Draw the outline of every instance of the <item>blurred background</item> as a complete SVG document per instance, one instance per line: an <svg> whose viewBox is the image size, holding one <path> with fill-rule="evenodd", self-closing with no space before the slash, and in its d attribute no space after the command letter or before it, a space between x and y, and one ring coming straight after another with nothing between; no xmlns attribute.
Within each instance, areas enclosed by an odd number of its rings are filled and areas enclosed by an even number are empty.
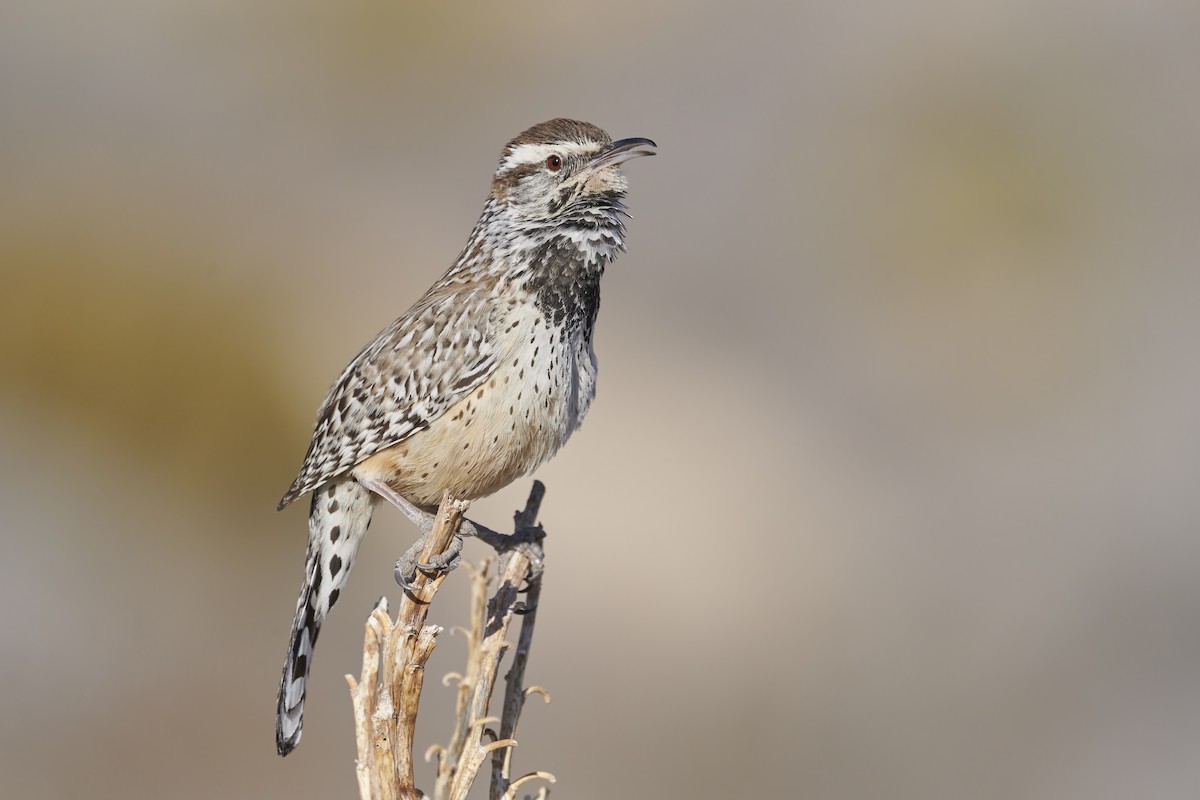
<svg viewBox="0 0 1200 800"><path fill-rule="evenodd" d="M362 626L376 597L397 594L390 565L416 534L397 512L380 510L349 588L321 634L302 747L285 761L273 753L274 695L302 568L307 504L273 510L302 461L318 402L347 360L450 265L479 213L502 144L532 123L562 114L659 142L660 156L631 163L629 252L608 271L599 326L600 393L585 427L547 468L548 571L529 677L555 696L526 710L515 767L555 772L560 797L1045 798L1193 798L1200 794L1200 373L1195 352L1200 329L1200 6L1189 2L655 3L215 2L38 2L0 9L0 505L0 776L10 798L354 797L352 714L342 674L359 670ZM423 707L422 744L446 740L452 694L436 678L460 667L464 643L445 633L434 659ZM529 490L526 480L473 507L472 517L503 529ZM445 584L430 619L448 628L463 623L468 580L459 574Z"/></svg>

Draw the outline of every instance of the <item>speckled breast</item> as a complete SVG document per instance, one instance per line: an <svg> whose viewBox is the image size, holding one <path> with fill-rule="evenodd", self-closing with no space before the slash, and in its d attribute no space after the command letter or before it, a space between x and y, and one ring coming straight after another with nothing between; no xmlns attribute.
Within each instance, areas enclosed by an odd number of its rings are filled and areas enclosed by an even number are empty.
<svg viewBox="0 0 1200 800"><path fill-rule="evenodd" d="M413 503L428 507L438 505L445 488L460 498L471 499L489 495L548 460L580 424L594 396L596 365L589 336L582 331L565 331L541 313L533 303L512 308L502 321L499 348L503 355L489 379L422 431L366 459L354 471L380 478Z"/></svg>

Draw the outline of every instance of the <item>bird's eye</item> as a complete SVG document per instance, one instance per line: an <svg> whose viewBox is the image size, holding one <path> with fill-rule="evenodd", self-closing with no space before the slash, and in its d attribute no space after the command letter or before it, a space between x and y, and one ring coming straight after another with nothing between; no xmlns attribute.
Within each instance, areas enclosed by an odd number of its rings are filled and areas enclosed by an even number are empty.
<svg viewBox="0 0 1200 800"><path fill-rule="evenodd" d="M546 159L545 163L548 169L555 172L559 171L562 166L562 159L556 155L552 155Z"/></svg>

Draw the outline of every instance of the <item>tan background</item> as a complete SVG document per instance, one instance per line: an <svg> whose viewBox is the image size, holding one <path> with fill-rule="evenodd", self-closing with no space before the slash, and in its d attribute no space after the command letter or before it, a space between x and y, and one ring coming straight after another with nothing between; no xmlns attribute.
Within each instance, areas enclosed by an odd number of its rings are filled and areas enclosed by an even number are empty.
<svg viewBox="0 0 1200 800"><path fill-rule="evenodd" d="M302 458L315 408L341 365L451 263L475 219L502 143L531 123L562 114L659 141L661 155L632 163L630 251L608 273L599 330L600 395L585 428L540 476L548 483L549 571L530 677L553 690L554 703L528 709L516 764L556 772L561 798L1192 798L1200 794L1200 376L1196 354L1200 292L1200 7L1192 2L657 3L137 2L16 2L0 11L0 504L0 773L7 798L352 797L352 718L341 674L357 669L361 624L377 595L395 592L390 563L414 535L399 513L380 513L350 587L322 635L303 746L286 761L273 755L273 699L304 552L304 510L273 511ZM473 508L475 517L501 527L527 491L526 481ZM459 625L466 579L454 576L432 618ZM445 638L433 672L457 669L463 643ZM428 716L422 741L445 738L448 719ZM430 713L450 695L431 680Z"/></svg>

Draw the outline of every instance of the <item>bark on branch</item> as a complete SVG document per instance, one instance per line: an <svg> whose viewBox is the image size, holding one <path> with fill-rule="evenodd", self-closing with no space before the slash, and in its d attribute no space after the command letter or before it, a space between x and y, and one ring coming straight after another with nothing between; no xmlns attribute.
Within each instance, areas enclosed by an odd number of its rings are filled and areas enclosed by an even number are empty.
<svg viewBox="0 0 1200 800"><path fill-rule="evenodd" d="M437 776L432 796L416 789L413 772L414 733L426 665L442 628L425 624L429 607L446 574L417 573L414 591L403 594L394 620L389 616L387 598L381 598L366 624L362 672L358 679L347 674L354 708L358 754L357 776L361 800L464 800L484 764L491 759L490 800L511 800L520 786L537 778L553 784L555 776L541 770L512 776L512 754L520 715L527 697L537 694L549 702L549 694L540 687L523 686L541 589L543 531L536 523L545 486L535 480L525 509L514 514L515 534L511 537L490 534L481 537L499 550L498 559L487 558L478 568L466 563L472 590L467 664L464 673L447 675L445 681L458 680L455 728L447 745L432 745L425 753L426 760L437 759ZM467 503L444 497L421 562L444 551L462 523ZM514 616L520 623L499 718L488 714L503 655L513 644L506 639ZM549 793L544 785L538 793L543 798Z"/></svg>

